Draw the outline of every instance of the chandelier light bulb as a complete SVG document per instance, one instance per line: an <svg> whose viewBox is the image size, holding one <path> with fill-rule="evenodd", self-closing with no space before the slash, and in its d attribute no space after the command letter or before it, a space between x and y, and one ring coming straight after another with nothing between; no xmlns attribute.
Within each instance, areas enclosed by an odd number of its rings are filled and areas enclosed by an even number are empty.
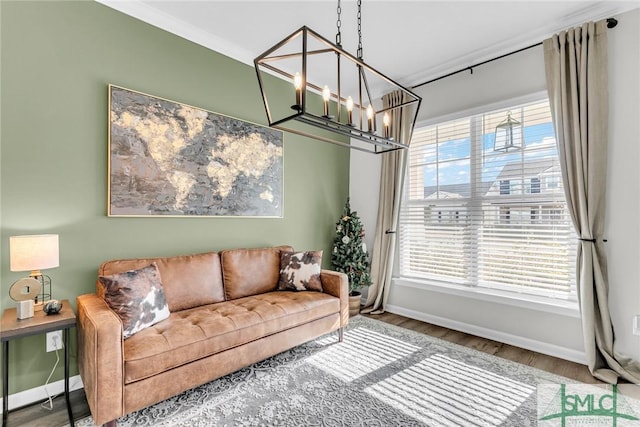
<svg viewBox="0 0 640 427"><path fill-rule="evenodd" d="M328 102L330 99L331 93L329 88L326 84L323 89L323 99Z"/></svg>
<svg viewBox="0 0 640 427"><path fill-rule="evenodd" d="M349 112L353 111L354 104L353 100L351 96L349 96L346 102L346 107Z"/></svg>
<svg viewBox="0 0 640 427"><path fill-rule="evenodd" d="M390 117L388 113L386 111L383 116L383 122L384 136L385 138L389 138L390 134Z"/></svg>
<svg viewBox="0 0 640 427"><path fill-rule="evenodd" d="M293 82L295 90L295 100L296 98L295 104L292 108L297 110L301 110L302 106L302 78L299 72L296 72L295 76L294 74Z"/></svg>
<svg viewBox="0 0 640 427"><path fill-rule="evenodd" d="M351 126L353 121L353 117L352 114L354 105L353 100L351 96L347 97L346 106L348 114L348 125Z"/></svg>
<svg viewBox="0 0 640 427"><path fill-rule="evenodd" d="M329 117L329 102L331 94L331 92L328 86L326 85L325 85L322 92L324 103L324 117Z"/></svg>
<svg viewBox="0 0 640 427"><path fill-rule="evenodd" d="M294 86L296 90L301 90L302 86L302 78L299 72L296 72L294 77L293 80Z"/></svg>
<svg viewBox="0 0 640 427"><path fill-rule="evenodd" d="M373 109L371 105L368 105L366 112L367 110L368 128L368 132L372 132L373 130L373 119L374 113Z"/></svg>

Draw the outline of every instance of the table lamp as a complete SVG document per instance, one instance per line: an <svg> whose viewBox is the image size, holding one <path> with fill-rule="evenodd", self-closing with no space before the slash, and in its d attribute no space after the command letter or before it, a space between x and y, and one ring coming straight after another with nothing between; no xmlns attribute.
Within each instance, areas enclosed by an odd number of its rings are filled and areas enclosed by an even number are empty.
<svg viewBox="0 0 640 427"><path fill-rule="evenodd" d="M42 309L42 304L51 299L51 278L39 270L59 267L59 237L56 233L46 235L10 236L10 270L18 272L23 271L31 271L29 277L17 281L11 286L10 295L13 299L19 302L18 309L18 317L20 318L21 301L34 301L36 308ZM28 304L22 310L27 310L26 317L32 317L28 315Z"/></svg>

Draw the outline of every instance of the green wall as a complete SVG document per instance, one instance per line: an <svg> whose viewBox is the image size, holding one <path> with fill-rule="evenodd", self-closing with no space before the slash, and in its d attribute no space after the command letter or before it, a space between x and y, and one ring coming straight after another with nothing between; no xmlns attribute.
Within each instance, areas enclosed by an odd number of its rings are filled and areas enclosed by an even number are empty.
<svg viewBox="0 0 640 427"><path fill-rule="evenodd" d="M290 244L299 249L325 249L324 265L328 266L334 225L348 195L349 152L344 148L285 133L284 163L285 179L283 219L220 218L110 218L106 216L107 184L107 87L110 83L265 125L266 120L253 67L238 62L93 2L0 2L1 28L1 166L0 172L1 224L0 306L4 309L14 305L8 294L9 285L27 274L10 272L8 255L9 235L55 233L60 235L60 267L46 271L52 278L54 298L71 300L75 308L75 296L94 291L97 268L102 261L115 258L173 255L231 248ZM55 353L45 353L45 337L37 336L12 342L10 356L10 394L43 385L55 359ZM77 373L75 339L72 346L73 374ZM58 369L53 380L62 379L62 369ZM283 82L283 91L290 90Z"/></svg>

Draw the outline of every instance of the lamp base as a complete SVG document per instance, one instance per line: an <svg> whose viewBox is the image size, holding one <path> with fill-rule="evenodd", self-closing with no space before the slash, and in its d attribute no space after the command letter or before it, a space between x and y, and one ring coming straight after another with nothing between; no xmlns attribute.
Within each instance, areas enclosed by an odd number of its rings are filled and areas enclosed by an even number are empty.
<svg viewBox="0 0 640 427"><path fill-rule="evenodd" d="M34 274L33 271L31 276L37 280L41 283L41 290L39 294L35 297L36 310L41 311L42 309L42 305L52 299L52 282L50 277L39 272L41 274Z"/></svg>
<svg viewBox="0 0 640 427"><path fill-rule="evenodd" d="M19 301L17 303L17 319L21 320L24 319L30 318L34 316L34 301L30 299L29 300Z"/></svg>

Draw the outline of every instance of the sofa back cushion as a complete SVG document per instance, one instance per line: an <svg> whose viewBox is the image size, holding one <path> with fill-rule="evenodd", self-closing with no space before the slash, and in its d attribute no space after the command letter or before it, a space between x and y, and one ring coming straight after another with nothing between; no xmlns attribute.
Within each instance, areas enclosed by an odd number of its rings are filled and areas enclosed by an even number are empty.
<svg viewBox="0 0 640 427"><path fill-rule="evenodd" d="M131 259L115 260L104 262L99 269L99 276L111 275L141 268L156 262L162 280L162 284L168 306L171 312L224 301L224 291L222 279L219 254L214 252L200 254L160 258ZM98 284L96 289L99 296L104 298L104 287Z"/></svg>
<svg viewBox="0 0 640 427"><path fill-rule="evenodd" d="M280 252L293 250L289 245L269 248L224 250L220 253L224 283L225 298L229 300L275 291L278 284L280 271Z"/></svg>

